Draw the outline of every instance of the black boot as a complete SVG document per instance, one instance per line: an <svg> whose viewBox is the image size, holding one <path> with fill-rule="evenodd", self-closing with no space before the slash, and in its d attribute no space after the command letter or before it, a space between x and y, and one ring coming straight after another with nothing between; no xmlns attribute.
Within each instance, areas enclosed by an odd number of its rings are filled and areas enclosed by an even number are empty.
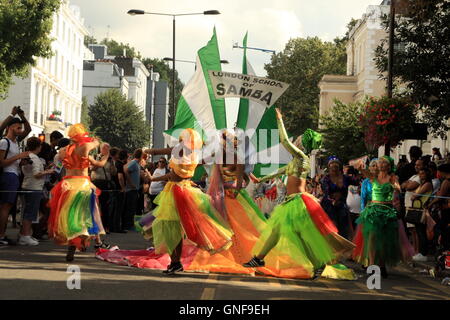
<svg viewBox="0 0 450 320"><path fill-rule="evenodd" d="M243 266L248 268L255 267L264 267L265 265L265 263L263 259L260 259L255 256L248 262L243 264Z"/></svg>
<svg viewBox="0 0 450 320"><path fill-rule="evenodd" d="M76 250L76 246L69 246L68 249L66 257L66 261L69 262L73 261L74 259L75 252Z"/></svg>
<svg viewBox="0 0 450 320"><path fill-rule="evenodd" d="M184 270L182 264L179 262L174 262L176 263L171 263L166 270L163 271L164 274L175 274L175 272L180 272Z"/></svg>

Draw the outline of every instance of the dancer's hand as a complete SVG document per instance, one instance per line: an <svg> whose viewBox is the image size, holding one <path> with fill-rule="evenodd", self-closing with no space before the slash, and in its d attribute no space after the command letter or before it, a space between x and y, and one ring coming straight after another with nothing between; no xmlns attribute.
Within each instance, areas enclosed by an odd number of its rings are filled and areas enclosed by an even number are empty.
<svg viewBox="0 0 450 320"><path fill-rule="evenodd" d="M275 109L276 113L277 119L282 119L282 117L281 110L278 108Z"/></svg>

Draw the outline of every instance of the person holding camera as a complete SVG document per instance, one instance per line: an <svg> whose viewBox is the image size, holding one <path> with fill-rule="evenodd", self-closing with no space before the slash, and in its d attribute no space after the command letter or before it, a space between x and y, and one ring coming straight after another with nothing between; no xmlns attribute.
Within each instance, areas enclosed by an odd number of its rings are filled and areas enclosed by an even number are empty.
<svg viewBox="0 0 450 320"><path fill-rule="evenodd" d="M22 185L22 189L24 192L24 206L22 223L22 227L19 236L18 244L34 246L39 244L38 240L32 237L32 224L38 222L38 218L40 203L43 197L43 189L45 181L45 177L52 174L54 169L44 170L44 161L37 156L41 149L41 142L39 138L35 137L32 137L27 140L26 148L30 152L29 157L22 160L22 170L24 177Z"/></svg>
<svg viewBox="0 0 450 320"><path fill-rule="evenodd" d="M26 138L31 131L32 130L30 125L25 116L23 111L20 106L14 106L12 110L10 115L4 120L0 126L0 136L4 137L4 131L8 126L11 121L19 116L20 120L22 120L22 122L24 126L23 131L19 134L18 139L19 142Z"/></svg>
<svg viewBox="0 0 450 320"><path fill-rule="evenodd" d="M20 186L20 182L19 178L20 170L19 164L21 159L28 158L30 153L29 151L20 153L18 142L22 140L25 136L27 129L24 130L23 126L24 122L15 116L14 111L17 112L17 109L13 109L13 114L11 114L9 122L6 125L6 137L3 137L0 141L0 166L2 170L0 177L0 205L0 246L16 244L12 240L8 239L5 234L9 212L16 202L17 192ZM19 114L24 120L23 112ZM4 122L2 126L6 123Z"/></svg>

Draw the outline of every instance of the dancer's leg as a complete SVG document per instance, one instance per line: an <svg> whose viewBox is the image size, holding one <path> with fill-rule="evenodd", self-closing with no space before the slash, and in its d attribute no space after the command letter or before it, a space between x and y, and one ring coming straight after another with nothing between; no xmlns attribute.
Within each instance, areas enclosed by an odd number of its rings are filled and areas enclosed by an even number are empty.
<svg viewBox="0 0 450 320"><path fill-rule="evenodd" d="M248 262L243 264L244 267L261 267L265 266L264 258L275 246L277 243L279 239L279 230L272 230L271 234L270 235L265 242L263 247L260 251L258 255L254 257L249 261Z"/></svg>
<svg viewBox="0 0 450 320"><path fill-rule="evenodd" d="M182 239L175 249L171 255L171 262L172 264L179 263L181 258L182 252L182 246L183 242Z"/></svg>
<svg viewBox="0 0 450 320"><path fill-rule="evenodd" d="M181 260L183 240L182 242L182 239L170 256L171 258L171 262L167 269L168 270L163 271L163 273L168 274L173 274L177 272L183 271L183 267L180 261Z"/></svg>
<svg viewBox="0 0 450 320"><path fill-rule="evenodd" d="M256 257L260 259L264 259L264 257L274 248L277 243L279 239L279 232L275 230L272 230L272 232L268 239L266 241L263 248L262 248L260 252Z"/></svg>

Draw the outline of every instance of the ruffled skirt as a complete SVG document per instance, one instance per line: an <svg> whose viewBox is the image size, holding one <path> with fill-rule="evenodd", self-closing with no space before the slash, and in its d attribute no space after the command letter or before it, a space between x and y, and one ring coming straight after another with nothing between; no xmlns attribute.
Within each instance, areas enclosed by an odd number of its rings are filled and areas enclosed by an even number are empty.
<svg viewBox="0 0 450 320"><path fill-rule="evenodd" d="M51 196L49 204L50 208L50 215L48 223L48 229L49 237L53 239L57 244L64 245L74 245L78 248L84 247L88 243L88 239L94 236L105 233L102 224L98 201L98 197L101 191L92 184L88 176L66 176L51 191Z"/></svg>
<svg viewBox="0 0 450 320"><path fill-rule="evenodd" d="M402 223L397 217L397 211L392 207L387 205L372 203L363 210L357 220L358 226L354 240L356 247L353 253L353 260L366 266L373 265L381 265L394 266L401 261L408 262L414 253L414 250L408 240Z"/></svg>
<svg viewBox="0 0 450 320"><path fill-rule="evenodd" d="M148 225L143 227L145 231L151 229L156 254L167 253L171 254L182 240L185 238L196 246L213 254L229 248L231 244L232 233L226 223L212 206L209 196L205 194L200 190L191 186L191 181L184 181L180 182L168 182L163 190L156 198L154 202L159 206L153 211L154 221L150 221Z"/></svg>
<svg viewBox="0 0 450 320"><path fill-rule="evenodd" d="M286 201L275 208L267 225L253 249L253 256L270 249L264 259L267 266L274 266L277 271L275 275L281 277L312 278L316 269L333 262L345 255L349 255L354 247L352 243L337 234L337 229L321 207L317 199L308 193L290 195Z"/></svg>

